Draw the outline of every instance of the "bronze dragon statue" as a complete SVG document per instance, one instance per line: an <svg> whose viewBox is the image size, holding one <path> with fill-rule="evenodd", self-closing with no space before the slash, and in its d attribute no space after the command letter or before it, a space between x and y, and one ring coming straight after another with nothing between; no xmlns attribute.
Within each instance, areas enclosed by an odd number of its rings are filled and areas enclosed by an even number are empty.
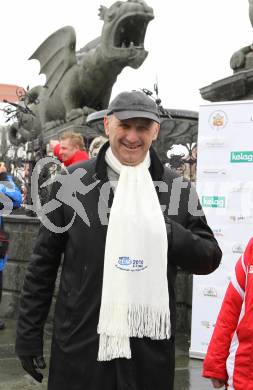
<svg viewBox="0 0 253 390"><path fill-rule="evenodd" d="M128 0L124 1L117 1L108 8L101 6L99 10L99 16L104 21L101 36L87 44L83 49L76 53L76 37L74 29L69 26L64 27L55 32L46 39L31 56L29 59L36 59L40 61L41 68L40 73L46 74L46 85L34 87L26 93L25 103L32 113L24 113L19 120L10 127L9 134L10 141L14 144L18 145L34 138L45 132L66 122L71 123L85 124L87 116L90 112L106 108L109 102L113 85L124 67L129 66L135 68L140 67L148 53L144 48L144 40L148 23L154 18L153 9L142 0Z"/></svg>
<svg viewBox="0 0 253 390"><path fill-rule="evenodd" d="M252 69L253 67L253 44L251 44L240 49L233 54L230 61L230 65L234 73L239 72L245 70ZM253 0L248 0L249 2L249 16L252 27L253 27Z"/></svg>

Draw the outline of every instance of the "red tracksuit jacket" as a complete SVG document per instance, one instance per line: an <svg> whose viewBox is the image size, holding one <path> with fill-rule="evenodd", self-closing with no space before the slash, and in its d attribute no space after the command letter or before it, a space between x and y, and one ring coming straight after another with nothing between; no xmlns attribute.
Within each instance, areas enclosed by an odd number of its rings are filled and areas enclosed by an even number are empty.
<svg viewBox="0 0 253 390"><path fill-rule="evenodd" d="M236 264L233 276L228 286L218 317L203 365L203 376L211 378L223 379L227 380L228 389L243 390L253 390L253 238L251 238L244 253L239 259Z"/></svg>

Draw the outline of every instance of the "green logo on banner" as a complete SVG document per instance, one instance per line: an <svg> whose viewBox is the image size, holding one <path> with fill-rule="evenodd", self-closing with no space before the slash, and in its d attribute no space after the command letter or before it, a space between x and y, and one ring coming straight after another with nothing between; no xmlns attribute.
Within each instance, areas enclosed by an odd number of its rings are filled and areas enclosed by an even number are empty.
<svg viewBox="0 0 253 390"><path fill-rule="evenodd" d="M233 163L253 163L253 151L232 151L230 157L230 162Z"/></svg>
<svg viewBox="0 0 253 390"><path fill-rule="evenodd" d="M225 197L223 196L202 196L202 205L203 207L220 208L225 208Z"/></svg>

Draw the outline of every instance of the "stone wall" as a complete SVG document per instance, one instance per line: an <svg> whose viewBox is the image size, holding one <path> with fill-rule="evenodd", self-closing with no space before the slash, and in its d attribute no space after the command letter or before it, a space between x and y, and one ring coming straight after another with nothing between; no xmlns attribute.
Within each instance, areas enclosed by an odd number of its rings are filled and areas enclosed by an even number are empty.
<svg viewBox="0 0 253 390"><path fill-rule="evenodd" d="M25 271L27 265L31 254L34 243L38 233L39 225L39 221L37 218L29 217L22 215L12 215L4 218L5 229L10 233L10 238L9 259L3 275L3 294L2 301L0 305L0 317L9 318L16 318L20 292L22 288ZM190 333L191 312L192 290L192 276L179 270L176 287L177 293L177 328L179 332ZM53 299L52 307L49 316L49 321L52 320L55 299ZM56 284L58 285L59 276Z"/></svg>
<svg viewBox="0 0 253 390"><path fill-rule="evenodd" d="M22 288L25 271L33 246L39 227L39 220L36 218L28 217L24 215L11 215L4 218L4 224L5 228L10 234L10 245L8 255L8 260L7 265L3 272L3 294L0 309L1 316L8 318L16 318L19 295Z"/></svg>

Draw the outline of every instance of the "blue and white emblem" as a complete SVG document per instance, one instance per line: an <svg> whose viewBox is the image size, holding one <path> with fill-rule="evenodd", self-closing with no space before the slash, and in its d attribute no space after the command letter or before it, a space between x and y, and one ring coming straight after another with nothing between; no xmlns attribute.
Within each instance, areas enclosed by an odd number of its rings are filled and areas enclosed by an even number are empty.
<svg viewBox="0 0 253 390"><path fill-rule="evenodd" d="M148 267L144 265L144 260L140 259L131 259L130 257L124 256L122 256L118 258L118 261L115 266L120 269L122 270L129 271L141 271L147 268Z"/></svg>

